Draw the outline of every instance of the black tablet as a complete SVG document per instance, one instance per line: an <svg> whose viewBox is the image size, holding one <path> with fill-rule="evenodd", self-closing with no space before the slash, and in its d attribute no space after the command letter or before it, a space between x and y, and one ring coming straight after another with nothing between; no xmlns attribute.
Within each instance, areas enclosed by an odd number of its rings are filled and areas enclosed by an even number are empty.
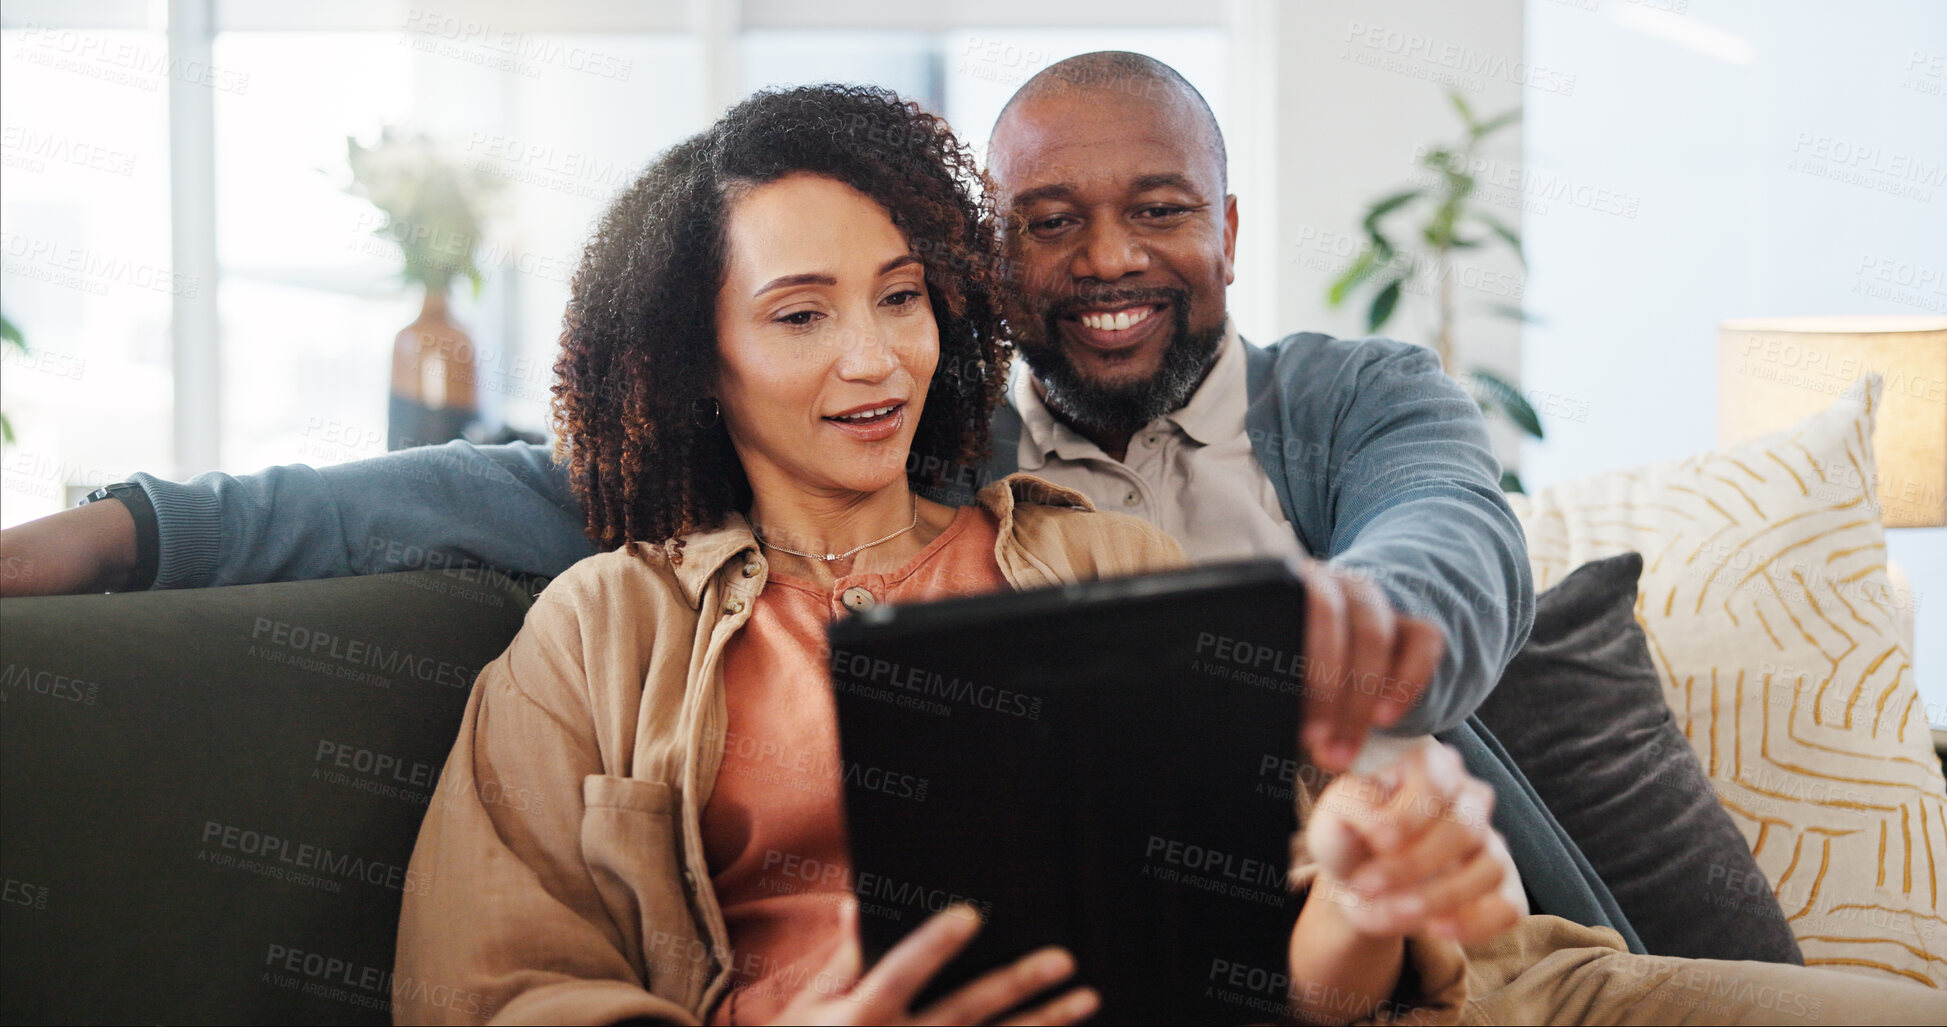
<svg viewBox="0 0 1947 1027"><path fill-rule="evenodd" d="M922 604L874 608L832 626L830 661L839 717L847 813L863 947L869 962L952 901L971 902L987 925L929 995L1046 945L1063 944L1077 955L1080 979L1103 994L1102 1023L1252 1022L1282 1017L1286 1008L1287 947L1297 907L1284 882L1296 819L1292 793L1303 688L1303 588L1287 564L1259 561Z"/></svg>

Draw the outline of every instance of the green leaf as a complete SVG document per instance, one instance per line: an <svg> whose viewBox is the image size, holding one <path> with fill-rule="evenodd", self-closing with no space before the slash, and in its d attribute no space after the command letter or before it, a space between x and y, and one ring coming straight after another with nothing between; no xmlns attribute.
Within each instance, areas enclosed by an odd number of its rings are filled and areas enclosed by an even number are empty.
<svg viewBox="0 0 1947 1027"><path fill-rule="evenodd" d="M1480 213L1471 213L1471 218L1491 231L1509 244L1524 267L1526 266L1525 253L1520 236L1510 227L1493 216Z"/></svg>
<svg viewBox="0 0 1947 1027"><path fill-rule="evenodd" d="M1448 90L1447 95L1452 105L1459 114L1463 122L1468 128L1471 134L1477 132L1477 123L1474 115L1470 107L1458 91Z"/></svg>
<svg viewBox="0 0 1947 1027"><path fill-rule="evenodd" d="M1369 235L1376 235L1378 231L1377 224L1378 220L1391 212L1421 195L1422 191L1418 189L1410 189L1386 197L1374 203L1365 216L1363 226Z"/></svg>
<svg viewBox="0 0 1947 1027"><path fill-rule="evenodd" d="M1525 488L1517 472L1504 469L1500 481L1500 488L1504 493L1525 494Z"/></svg>
<svg viewBox="0 0 1947 1027"><path fill-rule="evenodd" d="M1475 139L1482 138L1521 119L1522 111L1520 107L1515 107L1474 126L1472 130Z"/></svg>
<svg viewBox="0 0 1947 1027"><path fill-rule="evenodd" d="M1485 305L1484 309L1496 315L1514 320L1524 324L1539 325L1543 323L1541 319L1529 313L1517 305L1502 303L1492 303Z"/></svg>
<svg viewBox="0 0 1947 1027"><path fill-rule="evenodd" d="M1544 432L1537 413L1518 389L1505 380L1487 371L1476 369L1466 373L1477 400L1485 410L1491 409L1500 412L1527 434L1537 439L1544 439Z"/></svg>
<svg viewBox="0 0 1947 1027"><path fill-rule="evenodd" d="M23 353L27 352L28 348L24 341L24 337L18 327L0 314L0 341L18 347Z"/></svg>
<svg viewBox="0 0 1947 1027"><path fill-rule="evenodd" d="M1374 248L1368 247L1363 249L1355 260L1331 286L1328 292L1328 304L1335 308L1343 304L1351 292L1375 271L1382 264Z"/></svg>
<svg viewBox="0 0 1947 1027"><path fill-rule="evenodd" d="M1452 245L1454 237L1454 227L1459 213L1458 204L1451 198L1435 209L1431 218L1422 230L1422 239L1436 252L1444 250Z"/></svg>
<svg viewBox="0 0 1947 1027"><path fill-rule="evenodd" d="M1392 279L1376 294L1368 311L1367 327L1369 332L1376 333L1385 325L1394 312L1400 297L1403 275Z"/></svg>

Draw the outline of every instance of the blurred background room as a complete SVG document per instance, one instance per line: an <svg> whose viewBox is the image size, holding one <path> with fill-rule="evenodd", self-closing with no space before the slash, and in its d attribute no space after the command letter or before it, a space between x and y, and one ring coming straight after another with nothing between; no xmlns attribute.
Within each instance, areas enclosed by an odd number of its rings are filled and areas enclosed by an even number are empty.
<svg viewBox="0 0 1947 1027"><path fill-rule="evenodd" d="M1922 439L1916 480L1892 483L1916 512L1887 536L1917 640L1911 661L1929 723L1947 728L1947 543L1940 472L1947 303L1947 4L1876 0L1839 7L1810 0L1220 0L942 0L935 2L744 0L293 2L257 0L6 0L0 21L0 122L4 122L4 446L0 525L45 516L138 469L174 477L287 463L339 464L412 443L544 437L553 352L579 246L605 203L652 157L755 88L831 80L881 84L944 114L977 148L1012 90L1057 59L1095 49L1139 50L1173 65L1203 92L1223 125L1242 224L1231 313L1247 339L1266 343L1293 331L1389 335L1437 347L1487 407L1511 488L1534 489L1727 445L1749 426L1731 423L1733 318L1894 316L1932 341L1899 381ZM1758 377L1833 380L1848 365L1835 348L1754 343L1772 366ZM1443 237L1438 224L1455 213L1480 231Z"/></svg>

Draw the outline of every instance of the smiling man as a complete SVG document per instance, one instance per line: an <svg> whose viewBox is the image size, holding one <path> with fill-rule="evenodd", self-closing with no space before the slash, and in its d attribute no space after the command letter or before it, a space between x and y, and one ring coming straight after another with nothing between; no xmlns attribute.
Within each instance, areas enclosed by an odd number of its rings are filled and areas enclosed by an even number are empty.
<svg viewBox="0 0 1947 1027"><path fill-rule="evenodd" d="M1226 288L1233 280L1240 207L1227 192L1223 137L1203 97L1171 68L1144 55L1101 51L1059 62L1028 81L1003 110L991 135L988 166L1010 221L1011 257L1019 282L1012 340L1027 363L996 423L996 439L1017 438L1013 452L996 452L990 475L1019 468L1080 490L1100 506L1144 515L1175 536L1200 561L1269 556L1302 557L1312 598L1306 645L1311 679L1307 741L1323 765L1346 766L1369 725L1408 735L1456 728L1486 694L1528 631L1534 601L1522 533L1503 497L1478 408L1424 348L1381 339L1345 341L1301 333L1264 348L1245 345L1226 317Z"/></svg>
<svg viewBox="0 0 1947 1027"><path fill-rule="evenodd" d="M1009 221L1013 341L1024 360L994 421L994 455L975 484L1019 469L1078 490L1101 507L1142 515L1173 535L1195 562L1278 556L1295 560L1307 583L1305 748L1322 768L1373 770L1437 733L1498 796L1495 818L1533 908L1584 924L1616 928L1631 948L1641 948L1612 896L1473 713L1530 630L1535 602L1522 531L1502 493L1479 409L1426 348L1386 339L1341 340L1304 332L1262 347L1245 344L1226 315L1226 289L1233 279L1240 204L1227 191L1223 137L1202 95L1171 68L1144 55L1113 51L1085 54L1053 65L1026 83L1001 113L989 141L988 168Z"/></svg>
<svg viewBox="0 0 1947 1027"><path fill-rule="evenodd" d="M1028 316L1020 321L1013 340L1034 370L1034 393L1119 461L1135 431L1187 404L1226 341L1225 290L1232 280L1238 208L1227 192L1222 137L1202 97L1164 65L1135 54L1087 54L1054 66L1019 91L999 117L989 146L989 166L1011 220L1013 252L1023 277L1021 294Z"/></svg>

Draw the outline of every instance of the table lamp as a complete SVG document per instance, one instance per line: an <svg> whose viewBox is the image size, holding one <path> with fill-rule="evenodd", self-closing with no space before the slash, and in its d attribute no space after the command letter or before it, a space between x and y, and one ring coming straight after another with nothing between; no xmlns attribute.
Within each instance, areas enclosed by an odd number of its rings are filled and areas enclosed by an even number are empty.
<svg viewBox="0 0 1947 1027"><path fill-rule="evenodd" d="M1787 427L1826 407L1847 387L1868 371L1877 371L1884 380L1881 408L1877 411L1874 444L1882 521L1887 528L1947 526L1947 317L1847 316L1726 320L1719 327L1718 368L1718 441L1720 448Z"/></svg>

